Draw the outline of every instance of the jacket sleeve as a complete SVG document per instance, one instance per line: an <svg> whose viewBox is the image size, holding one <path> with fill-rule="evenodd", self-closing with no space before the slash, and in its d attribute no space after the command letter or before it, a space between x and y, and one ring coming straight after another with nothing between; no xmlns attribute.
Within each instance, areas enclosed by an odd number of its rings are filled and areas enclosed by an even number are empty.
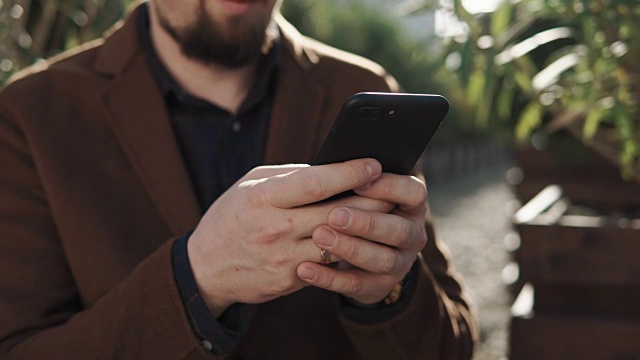
<svg viewBox="0 0 640 360"><path fill-rule="evenodd" d="M91 306L83 304L65 256L65 250L60 240L53 215L48 204L46 191L30 152L27 137L19 125L11 117L0 98L0 320L0 358L19 359L68 359L215 358L202 347L190 328L174 279L171 263L171 240L167 242L136 267L126 279Z"/></svg>
<svg viewBox="0 0 640 360"><path fill-rule="evenodd" d="M425 225L429 239L426 246L419 255L419 269L416 282L407 306L400 313L385 321L373 324L359 323L343 316L341 321L349 336L363 358L370 359L470 359L477 336L476 322L471 312L470 305L456 276L450 269L446 250L436 238L433 226L429 216Z"/></svg>

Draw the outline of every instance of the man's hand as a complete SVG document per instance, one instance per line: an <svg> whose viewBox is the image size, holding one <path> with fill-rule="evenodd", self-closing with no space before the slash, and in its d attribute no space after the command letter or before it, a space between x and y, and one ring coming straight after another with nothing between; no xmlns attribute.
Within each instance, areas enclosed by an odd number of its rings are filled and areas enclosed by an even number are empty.
<svg viewBox="0 0 640 360"><path fill-rule="evenodd" d="M303 263L298 267L297 272L300 278L312 285L340 293L363 304L374 304L385 298L396 284L403 279L416 259L418 252L425 246L427 239L424 224L424 219L427 209L426 200L427 192L424 183L414 177L384 173L381 177L370 185L356 190L357 195L398 204L390 213L353 208L348 206L337 206L329 213L328 225L320 225L313 233L313 241L320 247L343 259L357 268L347 270L333 269L309 262Z"/></svg>
<svg viewBox="0 0 640 360"><path fill-rule="evenodd" d="M310 239L315 229L328 222L330 211L332 220L337 216L331 209L343 205L355 214L353 224L344 229L345 234L361 226L361 214L380 214L390 211L394 205L382 198L353 196L336 201L316 203L339 193L368 185L380 177L382 169L378 161L371 159L360 159L343 163L318 166L297 165L260 167L252 170L227 191L209 208L189 240L188 251L195 278L201 294L214 315L218 316L230 305L237 302L250 303L261 303L296 291L308 285L297 276L296 270L302 262L320 262L320 250ZM362 194L377 194L377 184ZM393 272L402 270L393 268Z"/></svg>

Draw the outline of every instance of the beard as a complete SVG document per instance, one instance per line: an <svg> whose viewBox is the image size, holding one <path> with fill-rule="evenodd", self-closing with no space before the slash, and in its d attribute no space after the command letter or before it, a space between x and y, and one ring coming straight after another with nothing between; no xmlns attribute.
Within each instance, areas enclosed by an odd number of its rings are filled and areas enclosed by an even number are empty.
<svg viewBox="0 0 640 360"><path fill-rule="evenodd" d="M197 20L186 27L178 29L171 25L163 16L159 16L160 24L179 45L184 55L193 60L206 64L214 64L228 68L239 68L258 59L269 46L272 40L268 35L267 29L272 21L271 17L256 19L249 19L239 16L229 18L226 24L216 23L208 14L201 0Z"/></svg>

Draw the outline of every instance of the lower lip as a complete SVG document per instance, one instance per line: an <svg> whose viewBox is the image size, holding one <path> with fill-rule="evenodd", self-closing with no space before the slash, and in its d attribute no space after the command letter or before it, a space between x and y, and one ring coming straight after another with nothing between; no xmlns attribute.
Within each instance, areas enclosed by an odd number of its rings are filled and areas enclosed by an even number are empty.
<svg viewBox="0 0 640 360"><path fill-rule="evenodd" d="M228 12L235 14L242 14L248 11L253 6L257 4L260 0L221 0L221 2Z"/></svg>

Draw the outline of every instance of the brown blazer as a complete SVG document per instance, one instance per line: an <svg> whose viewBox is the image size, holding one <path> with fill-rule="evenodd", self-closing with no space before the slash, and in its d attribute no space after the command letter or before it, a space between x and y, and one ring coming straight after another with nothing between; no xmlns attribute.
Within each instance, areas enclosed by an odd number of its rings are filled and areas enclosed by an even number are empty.
<svg viewBox="0 0 640 360"><path fill-rule="evenodd" d="M208 353L192 332L173 279L170 250L173 239L196 226L200 216L194 192L173 135L162 100L137 40L135 21L127 21L105 40L94 42L62 57L22 72L0 95L0 358L39 359L205 359L226 358ZM250 331L229 359L342 359L467 358L472 345L473 323L458 283L448 271L447 262L430 230L430 241L423 254L425 260L410 306L392 320L372 325L354 323L341 316L336 294L312 288L255 307ZM265 162L271 164L309 162L330 126L342 101L353 93L366 90L395 90L395 82L378 66L361 58L337 51L300 35L291 25L279 18L285 48L274 106Z"/></svg>

